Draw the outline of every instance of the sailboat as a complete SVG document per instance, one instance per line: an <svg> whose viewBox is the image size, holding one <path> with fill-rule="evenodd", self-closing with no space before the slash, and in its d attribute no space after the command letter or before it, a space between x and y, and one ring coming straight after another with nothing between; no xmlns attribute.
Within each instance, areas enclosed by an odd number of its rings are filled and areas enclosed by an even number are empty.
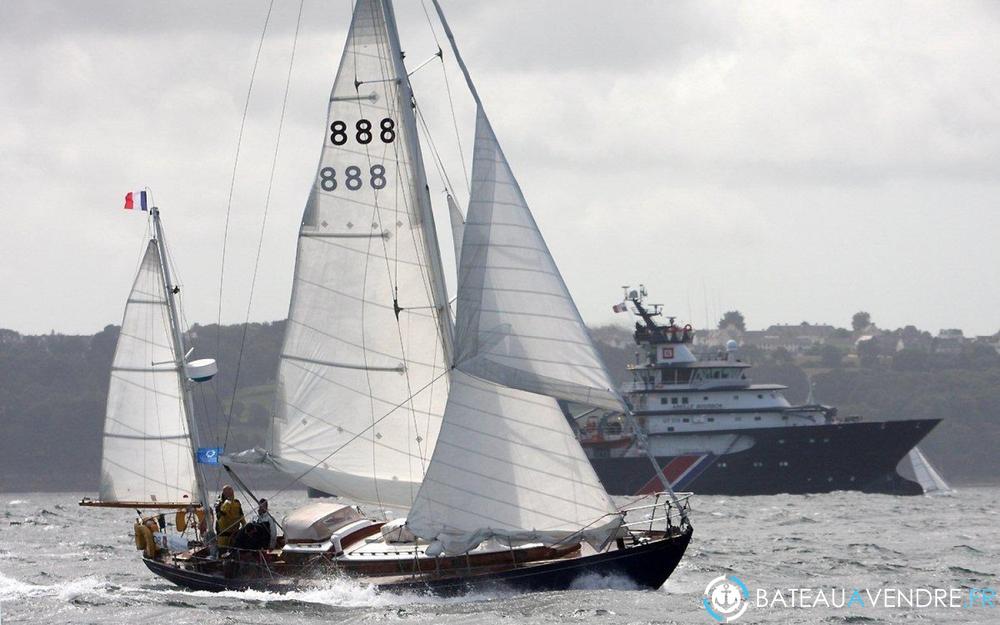
<svg viewBox="0 0 1000 625"><path fill-rule="evenodd" d="M930 462L918 447L915 447L908 453L907 458L916 480L920 485L926 495L949 493L953 491L951 487Z"/></svg>
<svg viewBox="0 0 1000 625"><path fill-rule="evenodd" d="M585 575L619 576L641 587L659 588L677 566L692 536L686 500L668 491L619 509L603 488L558 405L559 400L626 411L528 207L437 2L435 8L477 107L470 199L466 215L450 204L459 263L456 312L452 320L415 116L416 102L404 63L391 1L358 0L331 95L319 163L300 227L292 295L279 366L275 420L270 448L237 453L226 462L266 462L301 483L370 507L406 509L406 516L389 521L342 502L315 502L287 513L275 549L232 550L218 558L209 536L181 550L160 549L142 560L152 572L183 587L200 590L288 590L330 575L345 575L388 590L426 590L445 595L494 586L533 590L564 590Z"/></svg>
<svg viewBox="0 0 1000 625"><path fill-rule="evenodd" d="M205 477L197 461L199 438L193 412L191 385L210 380L218 370L214 359L188 360L180 321L179 288L173 282L159 209L153 206L148 209L152 230L126 303L124 315L112 362L103 435L100 489L98 499L84 498L80 506L136 509L141 516L137 527L137 545L143 524L142 510L177 510L181 518L197 519L192 528L198 540L207 527L203 503L209 501ZM157 520L153 525L159 535L166 527Z"/></svg>

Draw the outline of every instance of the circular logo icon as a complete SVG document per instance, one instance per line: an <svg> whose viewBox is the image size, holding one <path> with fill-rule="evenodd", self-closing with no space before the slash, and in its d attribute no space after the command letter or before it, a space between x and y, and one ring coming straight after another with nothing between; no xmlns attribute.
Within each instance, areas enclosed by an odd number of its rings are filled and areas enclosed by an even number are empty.
<svg viewBox="0 0 1000 625"><path fill-rule="evenodd" d="M749 592L746 585L737 576L719 576L709 582L706 587L703 599L703 606L711 617L719 622L731 622L739 618L748 608Z"/></svg>

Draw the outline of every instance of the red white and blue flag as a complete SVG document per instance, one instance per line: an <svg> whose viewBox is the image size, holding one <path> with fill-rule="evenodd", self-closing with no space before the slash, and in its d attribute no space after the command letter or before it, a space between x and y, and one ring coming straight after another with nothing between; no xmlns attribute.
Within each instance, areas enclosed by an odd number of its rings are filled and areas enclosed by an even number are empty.
<svg viewBox="0 0 1000 625"><path fill-rule="evenodd" d="M137 208L143 211L148 211L148 194L146 190L129 192L125 196L124 210L132 210Z"/></svg>

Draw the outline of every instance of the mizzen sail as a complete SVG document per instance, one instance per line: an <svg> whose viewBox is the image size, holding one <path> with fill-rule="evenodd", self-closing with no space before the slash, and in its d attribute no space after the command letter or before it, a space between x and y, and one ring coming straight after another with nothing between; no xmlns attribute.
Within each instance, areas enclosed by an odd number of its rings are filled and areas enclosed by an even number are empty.
<svg viewBox="0 0 1000 625"><path fill-rule="evenodd" d="M399 57L398 40L385 3L375 0L358 0L342 58L332 90L321 158L300 229L290 310L281 353L271 460L276 466L310 486L362 502L408 506L415 495L431 455L448 393L448 363L451 325L434 228L413 125L410 93Z"/></svg>
<svg viewBox="0 0 1000 625"><path fill-rule="evenodd" d="M128 299L112 365L104 427L100 495L101 503L126 502L139 504L190 503L197 492L195 470L183 399L181 360L174 348L160 255L156 242L150 240Z"/></svg>

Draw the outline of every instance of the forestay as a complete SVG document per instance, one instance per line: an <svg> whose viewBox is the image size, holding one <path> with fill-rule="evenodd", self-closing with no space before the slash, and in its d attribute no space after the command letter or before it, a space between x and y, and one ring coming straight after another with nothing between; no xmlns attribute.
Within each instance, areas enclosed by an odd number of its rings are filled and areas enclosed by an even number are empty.
<svg viewBox="0 0 1000 625"><path fill-rule="evenodd" d="M102 502L189 503L196 487L191 445L182 398L180 360L174 349L160 256L155 242L150 240L128 299L112 365L104 427L100 498Z"/></svg>
<svg viewBox="0 0 1000 625"><path fill-rule="evenodd" d="M404 118L411 104L406 85L399 83L397 36L387 23L384 4L376 0L358 1L330 100L321 159L300 229L291 302L281 355L271 462L307 485L363 502L408 506L416 493L436 438L448 392L446 343L441 328L450 328L433 224L420 173L419 150Z"/></svg>
<svg viewBox="0 0 1000 625"><path fill-rule="evenodd" d="M435 452L422 486L407 519L407 526L417 535L435 542L427 552L463 553L491 537L508 544L545 543L586 540L600 546L619 526L620 518L554 399L505 387L458 372L453 372L447 409Z"/></svg>
<svg viewBox="0 0 1000 625"><path fill-rule="evenodd" d="M465 221L460 261L456 324L456 367L470 374L514 388L614 410L626 410L590 338L578 310L547 247L482 107L478 106L470 201Z"/></svg>

